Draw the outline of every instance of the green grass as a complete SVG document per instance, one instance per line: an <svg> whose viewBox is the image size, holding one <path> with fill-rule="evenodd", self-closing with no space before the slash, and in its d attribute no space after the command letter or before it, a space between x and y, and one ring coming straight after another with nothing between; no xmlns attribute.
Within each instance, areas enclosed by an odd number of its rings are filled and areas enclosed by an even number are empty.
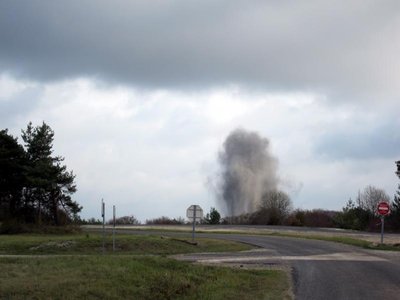
<svg viewBox="0 0 400 300"><path fill-rule="evenodd" d="M283 271L271 270L238 270L234 272L228 268L194 265L162 257L141 257L92 255L92 256L43 257L27 258L0 258L0 299L151 299L289 299L288 292L289 285L286 275Z"/></svg>
<svg viewBox="0 0 400 300"><path fill-rule="evenodd" d="M222 240L204 239L197 239L198 245L193 245L176 239L157 236L137 235L117 235L117 252L112 252L112 240L108 235L106 255L102 255L102 236L97 234L78 234L76 235L0 235L0 299L290 299L288 275L284 272L276 270L248 270L199 265L178 261L165 257L168 254L197 252L236 251L250 249L249 245ZM5 255L10 254L15 256L1 258L1 254Z"/></svg>
<svg viewBox="0 0 400 300"><path fill-rule="evenodd" d="M106 253L123 254L156 254L160 255L184 253L203 252L237 251L248 250L255 247L244 244L222 240L208 239L202 238L196 239L197 245L190 244L181 239L176 239L151 235L116 235L116 251L112 252L112 239L108 235L106 239ZM37 255L60 254L97 254L102 253L102 235L93 233L88 234L62 235L0 235L0 254L16 254Z"/></svg>
<svg viewBox="0 0 400 300"><path fill-rule="evenodd" d="M268 235L288 237L319 240L335 242L354 246L359 247L366 249L381 250L396 251L400 251L400 245L396 244L395 245L387 244L379 244L364 240L350 237L338 236L333 236L313 235L290 233L285 233L275 232Z"/></svg>

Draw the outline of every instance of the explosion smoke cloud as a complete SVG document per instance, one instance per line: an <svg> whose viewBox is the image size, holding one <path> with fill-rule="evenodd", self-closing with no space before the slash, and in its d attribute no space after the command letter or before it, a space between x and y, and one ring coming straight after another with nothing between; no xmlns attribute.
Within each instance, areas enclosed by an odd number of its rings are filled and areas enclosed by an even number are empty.
<svg viewBox="0 0 400 300"><path fill-rule="evenodd" d="M219 163L221 168L218 187L218 198L222 205L225 209L225 213L231 216L254 212L258 207L261 201L262 196L267 192L277 190L279 181L277 174L278 161L270 152L269 146L270 144L269 139L261 137L258 133L244 130L245 129L236 129L230 133L223 144L223 148L219 153Z"/></svg>

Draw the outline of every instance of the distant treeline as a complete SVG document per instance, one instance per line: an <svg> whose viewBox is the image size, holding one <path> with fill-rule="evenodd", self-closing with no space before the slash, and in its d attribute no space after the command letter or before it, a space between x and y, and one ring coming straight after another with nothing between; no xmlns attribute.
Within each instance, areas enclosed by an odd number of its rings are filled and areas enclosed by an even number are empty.
<svg viewBox="0 0 400 300"><path fill-rule="evenodd" d="M220 214L213 206L200 223L205 224L240 225L275 225L338 228L368 231L380 231L380 218L376 213L377 203L383 200L389 202L391 207L391 214L385 217L385 230L397 232L400 231L400 184L399 189L394 196L393 200L381 189L372 186L368 186L360 193L355 201L349 199L345 206L339 211L316 209L311 210L297 209L291 209L291 202L288 195L280 191L269 192L255 212L237 216L221 218ZM163 216L152 219L145 220L145 225L179 225L190 224L190 222L182 217L174 218ZM141 223L133 216L125 216L116 219L116 225L137 225ZM81 220L81 224L103 224L99 219L92 218L88 220ZM109 220L106 224L113 224L113 220Z"/></svg>
<svg viewBox="0 0 400 300"><path fill-rule="evenodd" d="M283 209L284 205L269 205L261 204L256 212L232 217L227 217L222 220L222 224L264 225L279 225L294 226L317 227L337 228L372 231L380 231L380 217L376 214L377 206L380 201L386 201L390 203L391 209L390 215L385 217L385 229L389 231L400 231L400 184L398 190L394 196L393 200L381 189L372 186L368 186L360 193L355 201L350 198L341 211L337 211L318 209L309 210L299 209L293 210Z"/></svg>

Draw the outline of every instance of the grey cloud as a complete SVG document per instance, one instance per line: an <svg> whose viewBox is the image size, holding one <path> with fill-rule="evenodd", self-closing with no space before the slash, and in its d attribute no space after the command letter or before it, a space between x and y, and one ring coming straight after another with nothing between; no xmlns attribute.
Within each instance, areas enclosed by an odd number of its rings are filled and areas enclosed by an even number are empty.
<svg viewBox="0 0 400 300"><path fill-rule="evenodd" d="M331 159L349 159L356 160L361 159L397 158L400 154L400 134L398 131L400 124L400 119L396 118L383 121L382 124L368 124L362 129L351 128L351 124L347 129L332 130L332 132L323 136L318 140L314 149L317 155Z"/></svg>
<svg viewBox="0 0 400 300"><path fill-rule="evenodd" d="M14 95L6 99L0 99L0 128L8 128L13 127L17 123L19 118L25 118L27 114L32 111L38 106L39 102L39 98L43 92L43 88L39 87L29 87Z"/></svg>
<svg viewBox="0 0 400 300"><path fill-rule="evenodd" d="M397 55L400 51L399 1L311 1L305 2L277 1L164 1L160 2L140 1L70 1L62 2L48 1L1 1L0 6L0 68L8 70L18 75L47 81L82 76L92 76L112 81L144 87L189 88L237 83L263 89L317 89L338 95L352 93L366 95L375 94L398 97L397 88L400 76Z"/></svg>

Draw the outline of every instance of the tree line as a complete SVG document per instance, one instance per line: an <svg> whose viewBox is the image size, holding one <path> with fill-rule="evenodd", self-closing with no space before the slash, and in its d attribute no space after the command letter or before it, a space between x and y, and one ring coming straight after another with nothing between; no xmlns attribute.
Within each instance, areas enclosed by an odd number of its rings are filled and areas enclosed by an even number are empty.
<svg viewBox="0 0 400 300"><path fill-rule="evenodd" d="M18 139L10 134L7 129L0 130L0 222L4 223L12 221L40 225L64 225L77 218L82 207L70 197L76 192L75 175L63 164L64 158L53 154L54 131L44 122L39 126L34 127L31 121L21 135L23 144L18 143Z"/></svg>
<svg viewBox="0 0 400 300"><path fill-rule="evenodd" d="M377 214L377 206L380 201L390 202L391 214L385 217L385 228L389 230L396 231L400 231L400 185L392 201L390 197L386 192L381 189L371 186L365 187L363 191L359 193L355 201L350 198L342 210L342 211L337 214L335 220L339 227L349 229L373 231L378 231L380 228L380 218Z"/></svg>
<svg viewBox="0 0 400 300"><path fill-rule="evenodd" d="M359 192L355 200L349 199L341 211L337 211L318 209L309 210L299 209L292 209L292 204L288 195L280 191L271 192L265 195L255 212L236 216L231 216L225 217L222 221L223 224L262 225L277 225L338 228L371 231L380 231L380 218L377 214L377 206L380 201L386 201L390 203L391 211L390 215L385 217L385 228L390 231L400 231L400 183L392 201L390 196L382 189L369 185Z"/></svg>
<svg viewBox="0 0 400 300"><path fill-rule="evenodd" d="M294 209L290 197L284 192L277 190L266 193L262 198L261 202L255 212L234 216L226 216L222 218L216 208L212 207L210 210L200 222L200 224L223 224L246 225L278 225L295 226L337 228L370 231L380 231L380 218L376 212L377 204L381 201L386 201L390 203L391 209L391 214L385 217L385 228L389 231L400 231L400 183L398 189L392 201L388 194L382 189L369 185L359 192L355 200L349 199L343 208L339 211L316 209L310 210L298 209ZM163 217L146 220L143 224L150 225L180 225L189 224L191 223L182 217L176 218ZM137 225L141 223L133 216L125 216L117 219L115 224L122 225ZM88 224L101 224L100 220L91 219L86 222ZM112 220L108 220L108 224L112 224Z"/></svg>

